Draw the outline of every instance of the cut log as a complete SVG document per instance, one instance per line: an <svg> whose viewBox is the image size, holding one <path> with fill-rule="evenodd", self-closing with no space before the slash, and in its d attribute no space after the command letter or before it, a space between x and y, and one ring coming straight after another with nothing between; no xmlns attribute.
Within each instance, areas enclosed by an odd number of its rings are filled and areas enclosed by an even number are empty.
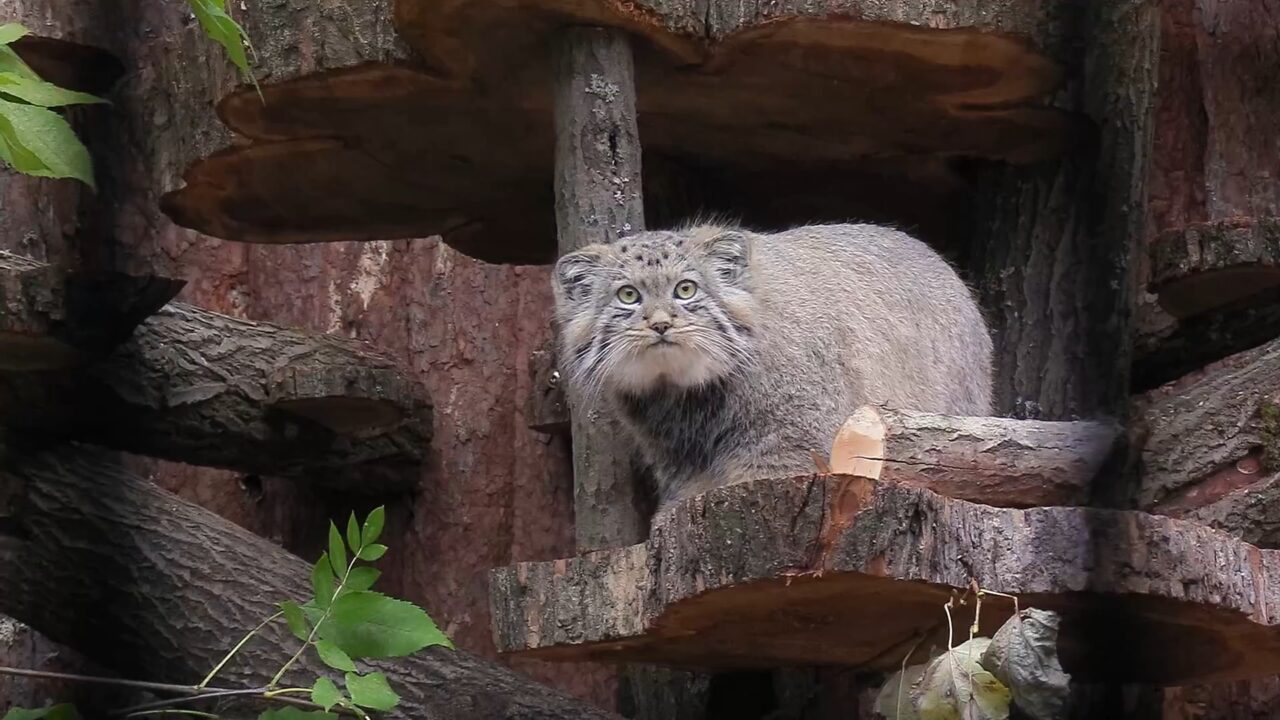
<svg viewBox="0 0 1280 720"><path fill-rule="evenodd" d="M305 478L351 490L377 493L405 490L417 483L419 461L429 436L429 409L420 389L401 374L394 362L362 343L337 336L312 335L267 324L233 318L174 302L141 325L131 339L102 360L72 373L0 373L0 424L188 464L225 468L256 474Z"/></svg>
<svg viewBox="0 0 1280 720"><path fill-rule="evenodd" d="M1204 366L1234 354L1256 347L1280 336L1280 286L1178 321L1176 328L1163 337L1150 339L1139 347L1133 366L1132 389L1139 392L1146 391L1175 380Z"/></svg>
<svg viewBox="0 0 1280 720"><path fill-rule="evenodd" d="M594 28L571 28L558 37L554 92L556 129L555 180L555 207L560 255L591 244L613 242L644 229L643 194L641 184L641 149L636 120L631 41L619 31ZM624 546L641 540L645 532L644 502L634 479L631 446L625 441L619 421L598 407L600 400L582 396L569 387L574 462L575 532L578 551Z"/></svg>
<svg viewBox="0 0 1280 720"><path fill-rule="evenodd" d="M183 287L184 282L154 277L135 277L117 273L91 274L67 272L0 250L0 370L45 370L71 367L103 355L129 338L136 326L174 297Z"/></svg>
<svg viewBox="0 0 1280 720"><path fill-rule="evenodd" d="M1161 306L1175 317L1190 317L1253 295L1280 285L1280 220L1272 218L1256 218L1193 224L1161 234L1151 245L1151 290L1158 294Z"/></svg>
<svg viewBox="0 0 1280 720"><path fill-rule="evenodd" d="M897 670L914 647L918 662L931 644L945 645L947 622L942 607L953 593L977 586L1018 596L1022 605L1055 610L1064 616L1058 651L1072 679L1170 684L1265 675L1280 671L1280 637L1274 624L1280 616L1280 556L1196 524L1137 512L1073 508L998 509L946 498L924 489L881 482L865 493L860 477L817 476L739 483L687 500L656 518L651 539L639 545L557 561L522 563L491 574L491 599L498 649L544 660L596 659L719 668L835 664L870 670ZM1012 604L990 597L983 604L980 631L988 635L1012 613ZM955 627L966 628L973 617L968 610L955 613Z"/></svg>
<svg viewBox="0 0 1280 720"><path fill-rule="evenodd" d="M732 179L736 211L749 223L770 217L769 208L787 207L811 220L805 198L818 195L839 205L822 209L823 217L865 217L876 206L830 192L829 185L855 175L870 193L887 182L953 200L965 191L949 159L964 155L1027 163L1059 154L1073 121L1042 101L1059 83L1066 24L1048 21L1054 10L1039 6L927 8L916 2L849 0L771 4L652 2L639 6L608 0L522 0L500 3L402 0L393 4L395 26L424 62L367 49L363 36L351 41L365 50L348 65L325 61L316 72L301 72L268 57L267 67L285 66L264 89L266 104L248 87L223 98L218 112L230 128L253 141L210 155L188 169L184 187L166 195L162 208L178 223L216 236L245 242L286 243L440 236L460 251L489 262L548 263L556 257L555 228L545 180L552 170L553 97L546 90L557 72L544 50L564 27L605 27L646 40L636 59L639 121L649 151ZM378 0L360 15L383 32L389 0ZM937 224L932 210L914 209L910 225ZM868 157L877 158L877 171L858 175ZM520 143L493 143L495 137L521 138Z"/></svg>
<svg viewBox="0 0 1280 720"><path fill-rule="evenodd" d="M308 597L309 564L267 541L118 468L110 453L69 445L9 458L0 471L0 486L22 487L17 536L6 538L19 552L0 559L0 611L134 679L192 684L204 675L241 635L277 611L275 602ZM368 663L387 675L402 702L392 717L419 718L542 720L612 717L465 652L432 648L400 661ZM222 684L250 687L264 684L298 647L297 641L277 622L244 647L219 676ZM324 674L328 670L308 653L295 676Z"/></svg>
<svg viewBox="0 0 1280 720"><path fill-rule="evenodd" d="M1089 497L1090 485L1108 457L1119 434L1119 426L1098 422L1046 422L983 417L956 417L884 410L866 406L854 413L838 431L830 453L829 472L923 487L946 496L1001 507L1024 507L1084 504Z"/></svg>
<svg viewBox="0 0 1280 720"><path fill-rule="evenodd" d="M1280 452L1280 339L1251 350L1239 353L1138 398L1133 411L1142 439L1138 507L1156 510L1163 503L1174 502L1204 481L1222 488L1221 476L1214 475L1257 453L1262 465L1252 479L1259 482L1269 475Z"/></svg>

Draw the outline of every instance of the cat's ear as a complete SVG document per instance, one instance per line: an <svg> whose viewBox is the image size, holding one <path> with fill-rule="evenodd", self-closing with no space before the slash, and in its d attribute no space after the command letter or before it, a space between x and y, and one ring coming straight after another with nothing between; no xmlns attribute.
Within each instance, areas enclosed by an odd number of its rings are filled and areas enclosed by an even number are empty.
<svg viewBox="0 0 1280 720"><path fill-rule="evenodd" d="M570 303L579 303L590 297L592 288L604 267L605 249L593 246L565 254L556 263L553 272L553 289L558 299Z"/></svg>
<svg viewBox="0 0 1280 720"><path fill-rule="evenodd" d="M702 250L717 278L722 282L733 284L743 284L748 274L751 257L751 240L747 233L735 230L724 230L708 237L702 241Z"/></svg>

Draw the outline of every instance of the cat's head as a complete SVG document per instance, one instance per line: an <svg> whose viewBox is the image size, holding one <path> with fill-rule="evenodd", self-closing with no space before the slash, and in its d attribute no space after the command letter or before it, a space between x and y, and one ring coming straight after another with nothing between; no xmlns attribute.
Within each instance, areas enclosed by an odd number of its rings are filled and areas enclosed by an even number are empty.
<svg viewBox="0 0 1280 720"><path fill-rule="evenodd" d="M696 387L730 375L750 361L755 302L752 291L752 235L741 230L700 225L683 231L644 232L608 245L592 245L563 256L554 268L553 282L561 339L561 366L578 389L644 393L662 386Z"/></svg>

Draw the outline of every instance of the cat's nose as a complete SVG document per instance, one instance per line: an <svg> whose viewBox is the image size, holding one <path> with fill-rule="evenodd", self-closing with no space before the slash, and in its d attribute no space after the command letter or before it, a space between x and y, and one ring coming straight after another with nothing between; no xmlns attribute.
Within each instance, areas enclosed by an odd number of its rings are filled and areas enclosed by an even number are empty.
<svg viewBox="0 0 1280 720"><path fill-rule="evenodd" d="M664 334L671 328L671 323L666 321L658 321L649 323L649 326L652 330L660 335Z"/></svg>

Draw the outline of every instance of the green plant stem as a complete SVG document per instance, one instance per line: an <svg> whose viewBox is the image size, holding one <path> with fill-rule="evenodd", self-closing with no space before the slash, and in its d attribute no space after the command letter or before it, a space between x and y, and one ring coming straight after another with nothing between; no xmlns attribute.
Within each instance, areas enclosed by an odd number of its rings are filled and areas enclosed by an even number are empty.
<svg viewBox="0 0 1280 720"><path fill-rule="evenodd" d="M235 654L255 635L269 624L283 615L283 612L278 612L265 620L245 635L209 673L196 687L199 689L205 688L208 684Z"/></svg>
<svg viewBox="0 0 1280 720"><path fill-rule="evenodd" d="M284 688L273 690L263 693L265 698L273 698L288 694L308 694L312 692L312 690L307 688Z"/></svg>
<svg viewBox="0 0 1280 720"><path fill-rule="evenodd" d="M268 689L274 688L286 672L300 657L314 641L319 629L331 613L334 604L348 580L350 573L359 559L358 549L348 564L343 576L339 581L322 615L312 628L306 641L298 650L279 670L268 685Z"/></svg>
<svg viewBox="0 0 1280 720"><path fill-rule="evenodd" d="M163 716L166 715L185 715L187 716L218 720L220 716L212 713L187 709L169 708L137 712L130 715L130 717L139 717L155 715Z"/></svg>
<svg viewBox="0 0 1280 720"><path fill-rule="evenodd" d="M94 684L101 684L182 695L195 695L206 689L193 686L131 680L98 676L91 676L35 670L14 667L0 666L0 674L27 677L50 680L60 680ZM225 691L223 687L209 690Z"/></svg>

